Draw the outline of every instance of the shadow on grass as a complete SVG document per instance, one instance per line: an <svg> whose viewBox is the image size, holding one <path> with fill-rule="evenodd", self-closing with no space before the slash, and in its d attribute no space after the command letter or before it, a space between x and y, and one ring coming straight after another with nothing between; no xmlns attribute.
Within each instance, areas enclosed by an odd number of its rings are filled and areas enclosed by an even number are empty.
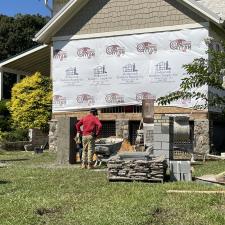
<svg viewBox="0 0 225 225"><path fill-rule="evenodd" d="M3 184L7 184L12 182L10 181L4 180L0 180L0 185Z"/></svg>
<svg viewBox="0 0 225 225"><path fill-rule="evenodd" d="M11 159L5 160L1 160L2 163L8 162L12 162L23 161L31 160L28 158L22 158L20 159Z"/></svg>

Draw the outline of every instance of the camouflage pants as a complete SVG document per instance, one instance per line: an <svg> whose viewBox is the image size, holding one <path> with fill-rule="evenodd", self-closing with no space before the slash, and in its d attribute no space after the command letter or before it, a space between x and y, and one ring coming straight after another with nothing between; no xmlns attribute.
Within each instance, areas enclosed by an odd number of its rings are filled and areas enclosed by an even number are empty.
<svg viewBox="0 0 225 225"><path fill-rule="evenodd" d="M87 164L92 164L93 162L93 156L95 148L95 138L90 135L86 136L83 136L82 143L83 141L83 146L82 159L82 163L86 164L89 163Z"/></svg>

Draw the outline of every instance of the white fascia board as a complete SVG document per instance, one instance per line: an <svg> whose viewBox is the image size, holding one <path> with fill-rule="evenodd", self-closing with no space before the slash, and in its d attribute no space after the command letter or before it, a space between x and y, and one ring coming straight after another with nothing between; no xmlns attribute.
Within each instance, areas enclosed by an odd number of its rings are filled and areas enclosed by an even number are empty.
<svg viewBox="0 0 225 225"><path fill-rule="evenodd" d="M26 56L38 51L47 47L49 45L43 45L39 46L30 50L20 54L7 60L2 62L1 64L0 62L0 68L3 67L3 66L15 61Z"/></svg>
<svg viewBox="0 0 225 225"><path fill-rule="evenodd" d="M6 67L1 67L1 69L3 72L4 73L5 72L14 74L19 75L29 75L32 73L28 71L25 71L13 69Z"/></svg>
<svg viewBox="0 0 225 225"><path fill-rule="evenodd" d="M219 25L222 25L224 22L224 20L219 16L215 13L210 10L197 2L194 0L177 0L179 1L187 6L191 8L192 12L193 10L194 9L199 12L203 15L208 18L213 22Z"/></svg>
<svg viewBox="0 0 225 225"><path fill-rule="evenodd" d="M207 22L203 22L203 23L183 24L184 25L166 26L160 27L148 28L140 29L126 30L109 32L99 33L85 34L69 36L65 36L53 37L53 41L57 41L74 40L88 39L95 38L111 37L116 36L132 35L137 34L151 33L160 32L173 31L187 29L191 29L204 28L208 29L209 25L209 23Z"/></svg>
<svg viewBox="0 0 225 225"><path fill-rule="evenodd" d="M71 0L44 26L35 36L33 39L33 41L45 43L48 42L50 36L51 38L61 27L85 5L89 0Z"/></svg>

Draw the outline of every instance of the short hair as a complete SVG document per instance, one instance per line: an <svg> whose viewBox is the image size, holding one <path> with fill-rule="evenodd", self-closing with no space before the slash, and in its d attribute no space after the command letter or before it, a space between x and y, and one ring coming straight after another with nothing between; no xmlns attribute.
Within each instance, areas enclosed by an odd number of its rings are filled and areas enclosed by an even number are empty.
<svg viewBox="0 0 225 225"><path fill-rule="evenodd" d="M94 115L98 115L98 112L96 108L91 108L90 110L90 114L91 113Z"/></svg>

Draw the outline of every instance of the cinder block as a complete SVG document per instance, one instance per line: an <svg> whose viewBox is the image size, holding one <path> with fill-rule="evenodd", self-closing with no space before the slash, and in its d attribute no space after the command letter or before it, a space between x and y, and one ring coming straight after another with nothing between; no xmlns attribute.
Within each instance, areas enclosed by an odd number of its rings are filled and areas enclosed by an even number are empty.
<svg viewBox="0 0 225 225"><path fill-rule="evenodd" d="M153 146L153 148L157 150L161 150L162 148L162 144L163 143L159 142L154 141Z"/></svg>
<svg viewBox="0 0 225 225"><path fill-rule="evenodd" d="M159 125L155 125L154 128L154 133L157 134L161 134L162 132L161 126Z"/></svg>
<svg viewBox="0 0 225 225"><path fill-rule="evenodd" d="M170 147L170 143L168 142L162 142L162 150L168 150L169 152Z"/></svg>
<svg viewBox="0 0 225 225"><path fill-rule="evenodd" d="M169 142L169 137L171 137L167 134L162 134L162 138L161 141L164 142Z"/></svg>

